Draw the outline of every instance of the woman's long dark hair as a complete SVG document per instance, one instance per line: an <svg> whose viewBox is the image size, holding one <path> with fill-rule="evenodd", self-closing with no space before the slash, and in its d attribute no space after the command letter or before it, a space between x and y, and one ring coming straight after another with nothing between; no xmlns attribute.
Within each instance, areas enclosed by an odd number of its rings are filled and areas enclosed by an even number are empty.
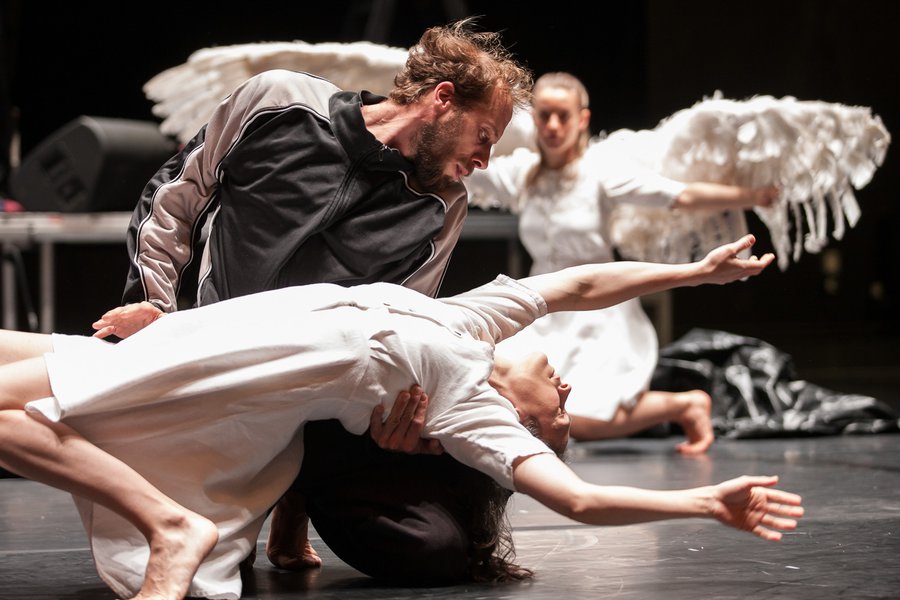
<svg viewBox="0 0 900 600"><path fill-rule="evenodd" d="M470 515L470 522L467 527L472 547L471 574L473 581L497 583L527 579L533 576L534 572L515 563L516 556L512 533L506 509L512 493L488 477L483 475L478 478L473 478L477 483L471 488L472 508Z"/></svg>

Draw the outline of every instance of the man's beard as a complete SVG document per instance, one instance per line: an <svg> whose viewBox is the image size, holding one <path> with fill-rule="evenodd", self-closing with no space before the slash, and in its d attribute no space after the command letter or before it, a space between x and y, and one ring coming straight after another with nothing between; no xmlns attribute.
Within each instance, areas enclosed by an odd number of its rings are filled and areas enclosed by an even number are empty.
<svg viewBox="0 0 900 600"><path fill-rule="evenodd" d="M426 124L422 126L416 148L415 154L412 160L414 164L416 177L422 185L429 189L442 190L454 184L453 178L444 174L448 160L455 152L458 135L461 128L462 114L456 113L445 123Z"/></svg>

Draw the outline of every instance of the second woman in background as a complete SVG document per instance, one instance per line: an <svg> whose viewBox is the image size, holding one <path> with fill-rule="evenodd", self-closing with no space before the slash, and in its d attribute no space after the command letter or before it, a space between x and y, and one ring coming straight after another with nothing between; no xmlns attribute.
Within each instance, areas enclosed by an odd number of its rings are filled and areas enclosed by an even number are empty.
<svg viewBox="0 0 900 600"><path fill-rule="evenodd" d="M574 265L615 260L609 229L613 209L621 202L686 210L739 210L769 205L778 197L776 188L746 188L707 182L678 182L653 173L609 151L590 137L589 95L581 81L569 73L557 72L540 76L534 87L533 117L536 127L538 152L522 147L509 155L492 159L487 170L473 172L466 180L472 205L488 208L502 208L519 214L519 237L532 258L531 276ZM572 418L571 437L577 440L595 440L627 436L660 424L676 423L688 438L676 447L684 454L704 453L714 440L710 396L701 390L675 393L650 390L648 386L658 358L658 337L638 298L613 307L597 311L556 313L544 317L497 347L499 354L517 354L540 349L576 389L566 405Z"/></svg>

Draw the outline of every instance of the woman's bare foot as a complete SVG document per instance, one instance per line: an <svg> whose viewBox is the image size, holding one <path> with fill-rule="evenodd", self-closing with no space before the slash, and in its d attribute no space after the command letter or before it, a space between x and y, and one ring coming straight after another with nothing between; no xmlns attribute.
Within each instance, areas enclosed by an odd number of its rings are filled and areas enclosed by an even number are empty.
<svg viewBox="0 0 900 600"><path fill-rule="evenodd" d="M686 391L674 394L677 403L684 405L673 419L682 429L688 439L676 445L676 451L686 455L695 455L705 453L714 441L714 434L711 418L711 398L707 393L701 390Z"/></svg>
<svg viewBox="0 0 900 600"><path fill-rule="evenodd" d="M134 600L182 600L188 592L190 584L200 564L218 542L218 531L215 525L207 519L192 512L167 519L163 528L156 532L150 543L150 555L142 588Z"/></svg>
<svg viewBox="0 0 900 600"><path fill-rule="evenodd" d="M289 491L276 505L272 513L269 536L267 541L266 552L269 561L275 566L283 569L297 571L321 567L322 560L310 543L308 530L309 526L309 519L305 511L305 504L301 495Z"/></svg>

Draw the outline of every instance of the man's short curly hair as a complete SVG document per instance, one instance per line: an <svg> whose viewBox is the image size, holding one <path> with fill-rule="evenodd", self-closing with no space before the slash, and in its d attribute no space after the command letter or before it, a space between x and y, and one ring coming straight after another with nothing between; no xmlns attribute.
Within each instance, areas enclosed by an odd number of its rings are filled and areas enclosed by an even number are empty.
<svg viewBox="0 0 900 600"><path fill-rule="evenodd" d="M457 101L462 108L470 108L486 102L495 89L506 91L516 108L526 108L530 105L533 82L532 71L517 62L501 42L499 33L474 31L475 16L443 26L432 27L424 33L417 44L411 48L405 66L396 76L390 98L402 105L413 103L429 90L443 81L453 82Z"/></svg>

